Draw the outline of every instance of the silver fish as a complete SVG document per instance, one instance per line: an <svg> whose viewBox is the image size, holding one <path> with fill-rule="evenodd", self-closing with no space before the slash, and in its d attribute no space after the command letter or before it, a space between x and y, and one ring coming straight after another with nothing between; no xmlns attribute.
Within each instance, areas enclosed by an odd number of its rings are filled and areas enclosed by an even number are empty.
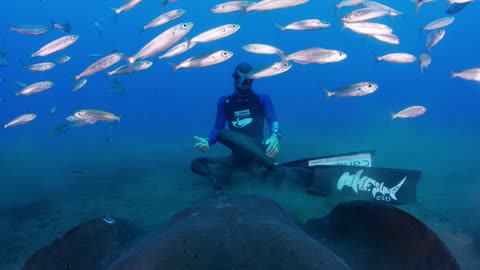
<svg viewBox="0 0 480 270"><path fill-rule="evenodd" d="M388 11L390 16L399 16L404 15L404 13L394 9L390 7L380 3L373 1L367 0L363 2L363 4L365 7L376 8L380 8Z"/></svg>
<svg viewBox="0 0 480 270"><path fill-rule="evenodd" d="M396 45L400 44L400 39L394 34L384 34L382 35L372 35L372 37L380 41L391 44Z"/></svg>
<svg viewBox="0 0 480 270"><path fill-rule="evenodd" d="M433 21L429 23L420 29L420 31L433 30L434 30L446 27L447 26L454 22L455 18L453 16L449 16L447 17L443 17L439 19Z"/></svg>
<svg viewBox="0 0 480 270"><path fill-rule="evenodd" d="M422 76L423 75L423 71L424 67L426 70L431 63L432 59L428 54L422 53L419 57L419 62Z"/></svg>
<svg viewBox="0 0 480 270"><path fill-rule="evenodd" d="M49 62L41 62L43 63L38 63L25 66L24 68L30 71L35 72L43 72L51 69L55 67L55 63Z"/></svg>
<svg viewBox="0 0 480 270"><path fill-rule="evenodd" d="M344 0L340 1L337 5L336 3L336 9L341 9L339 8L350 6L350 7L353 6L357 5L363 2L363 0Z"/></svg>
<svg viewBox="0 0 480 270"><path fill-rule="evenodd" d="M429 52L431 48L437 44L444 38L446 31L443 29L439 29L432 31L427 37L426 42L426 46L427 52Z"/></svg>
<svg viewBox="0 0 480 270"><path fill-rule="evenodd" d="M56 58L56 60L55 60L57 64L63 64L69 61L70 59L71 61L71 56L64 54Z"/></svg>
<svg viewBox="0 0 480 270"><path fill-rule="evenodd" d="M143 25L143 30L145 30L151 28L158 27L162 25L170 22L180 17L184 14L185 14L186 10L182 9L177 9L162 14L154 19L144 26Z"/></svg>
<svg viewBox="0 0 480 270"><path fill-rule="evenodd" d="M31 55L32 58L38 56L46 56L62 50L70 46L76 42L79 38L79 35L68 35L57 39L45 45L37 51Z"/></svg>
<svg viewBox="0 0 480 270"><path fill-rule="evenodd" d="M362 8L352 11L353 12L347 14L342 17L342 21L347 23L358 22L364 21L389 15L389 11L379 8Z"/></svg>
<svg viewBox="0 0 480 270"><path fill-rule="evenodd" d="M451 72L451 78L455 78L458 77L466 80L470 80L478 82L480 82L480 68L474 68L470 69L467 69L460 72Z"/></svg>
<svg viewBox="0 0 480 270"><path fill-rule="evenodd" d="M27 86L20 91L16 93L16 97L17 96L21 95L26 96L42 92L51 88L54 84L53 82L49 81L41 81L43 82L38 82Z"/></svg>
<svg viewBox="0 0 480 270"><path fill-rule="evenodd" d="M259 2L258 2L245 8L245 12L256 11L267 11L279 9L288 8L306 3L310 0L264 0Z"/></svg>
<svg viewBox="0 0 480 270"><path fill-rule="evenodd" d="M11 31L26 35L40 35L46 33L49 29L49 28L43 25L19 25L15 26L10 26L10 29Z"/></svg>
<svg viewBox="0 0 480 270"><path fill-rule="evenodd" d="M70 23L66 22L62 23L53 22L55 21L51 20L52 27L53 27L68 33L71 31L71 27Z"/></svg>
<svg viewBox="0 0 480 270"><path fill-rule="evenodd" d="M252 5L256 3L257 2L249 1L228 1L230 2L226 2L219 4L215 5L211 10L211 12L218 14L223 14L236 12L245 10L245 8Z"/></svg>
<svg viewBox="0 0 480 270"><path fill-rule="evenodd" d="M205 67L221 63L228 60L233 56L233 52L226 50L220 50L208 53L207 53L189 58L177 65L172 65L175 71L181 68L198 68Z"/></svg>
<svg viewBox="0 0 480 270"><path fill-rule="evenodd" d="M14 119L8 123L4 125L4 128L6 128L21 125L25 124L35 119L36 118L36 114L29 113L20 116Z"/></svg>
<svg viewBox="0 0 480 270"><path fill-rule="evenodd" d="M416 13L418 16L420 8L423 4L430 2L434 2L436 0L417 0L416 3Z"/></svg>
<svg viewBox="0 0 480 270"><path fill-rule="evenodd" d="M79 78L90 76L101 71L106 69L119 62L123 57L123 53L113 53L111 54L106 56L100 59L92 64L88 67L81 73L75 77L76 80L81 79Z"/></svg>
<svg viewBox="0 0 480 270"><path fill-rule="evenodd" d="M390 54L389 54L377 57L377 61L384 61L394 63L398 63L403 64L415 62L417 60L415 56L411 54L405 53L392 53Z"/></svg>
<svg viewBox="0 0 480 270"><path fill-rule="evenodd" d="M355 32L360 34L371 35L381 35L390 34L393 32L392 28L386 25L378 23L366 22L361 22L349 23L343 22L343 28L347 28Z"/></svg>
<svg viewBox="0 0 480 270"><path fill-rule="evenodd" d="M317 19L307 19L305 20L297 21L289 24L285 26L277 25L277 26L281 31L288 30L318 30L327 28L330 26L330 22L324 21Z"/></svg>
<svg viewBox="0 0 480 270"><path fill-rule="evenodd" d="M292 65L288 62L287 62L281 61L283 62L277 62L270 65L267 65L255 68L252 70L247 74L247 78L252 79L256 79L274 76L285 72L291 69Z"/></svg>
<svg viewBox="0 0 480 270"><path fill-rule="evenodd" d="M307 49L295 52L285 57L285 61L291 61L302 64L313 64L311 63L319 64L323 64L337 62L341 61L347 58L347 54L343 52L337 50L333 50L316 47Z"/></svg>
<svg viewBox="0 0 480 270"><path fill-rule="evenodd" d="M121 7L114 9L113 9L116 15L120 14L122 12L127 11L131 9L132 9L143 1L144 0L127 0Z"/></svg>
<svg viewBox="0 0 480 270"><path fill-rule="evenodd" d="M219 26L204 32L194 37L190 40L190 44L199 43L204 43L213 41L224 38L231 35L235 33L240 29L240 25L238 24L227 24L225 25Z"/></svg>
<svg viewBox="0 0 480 270"><path fill-rule="evenodd" d="M450 5L455 4L464 4L473 2L476 0L448 0L448 4Z"/></svg>
<svg viewBox="0 0 480 270"><path fill-rule="evenodd" d="M281 56L282 60L286 61L285 58L286 58L285 53L281 50L273 46L265 44L249 44L242 46L242 49L248 52L258 54L263 54L276 55Z"/></svg>
<svg viewBox="0 0 480 270"><path fill-rule="evenodd" d="M128 64L124 65L112 71L108 72L109 77L110 76L115 75L124 75L131 74L148 69L149 68L153 65L153 61L139 61L132 63L130 68Z"/></svg>
<svg viewBox="0 0 480 270"><path fill-rule="evenodd" d="M344 97L355 97L362 96L370 94L374 92L378 89L378 84L371 82L357 82L359 83L350 84L342 87L332 92L331 92L326 89L324 89L324 90L327 95L327 97L335 96Z"/></svg>
<svg viewBox="0 0 480 270"><path fill-rule="evenodd" d="M76 82L72 90L72 92L75 92L82 88L86 85L87 81L87 79L86 78L82 78Z"/></svg>
<svg viewBox="0 0 480 270"><path fill-rule="evenodd" d="M170 58L181 54L192 48L197 44L195 43L190 43L187 41L183 41L185 42L180 43L177 45L168 50L166 53L158 57L158 59Z"/></svg>
<svg viewBox="0 0 480 270"><path fill-rule="evenodd" d="M184 37L191 30L193 26L192 22L178 24L170 28L163 32L153 39L148 43L133 56L128 58L128 62L132 63L139 59L145 59L149 57L153 56L164 50L168 48Z"/></svg>
<svg viewBox="0 0 480 270"><path fill-rule="evenodd" d="M424 114L427 110L424 106L413 106L406 108L397 113L392 113L392 119L399 118L413 118Z"/></svg>
<svg viewBox="0 0 480 270"><path fill-rule="evenodd" d="M90 125L94 124L97 122L103 122L120 121L120 117L117 116L109 112L99 110L91 109L84 109L76 112L71 116L67 118L67 120L72 121L79 122L77 121L84 122Z"/></svg>

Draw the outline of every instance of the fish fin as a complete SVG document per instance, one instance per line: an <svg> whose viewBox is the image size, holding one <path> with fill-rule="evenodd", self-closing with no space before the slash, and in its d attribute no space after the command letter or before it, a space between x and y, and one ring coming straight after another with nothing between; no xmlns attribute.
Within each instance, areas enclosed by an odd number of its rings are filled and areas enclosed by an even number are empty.
<svg viewBox="0 0 480 270"><path fill-rule="evenodd" d="M187 50L191 49L194 45L195 47L195 42L192 43L191 41L192 40L186 37L184 37L184 38L187 43Z"/></svg>
<svg viewBox="0 0 480 270"><path fill-rule="evenodd" d="M324 102L325 101L329 98L334 95L334 93L329 91L328 89L324 88L322 88L322 92L323 90L325 94Z"/></svg>
<svg viewBox="0 0 480 270"><path fill-rule="evenodd" d="M139 29L139 35L143 34L146 30L144 26L141 26Z"/></svg>
<svg viewBox="0 0 480 270"><path fill-rule="evenodd" d="M394 120L396 117L395 113L391 112L389 112L390 116L390 120Z"/></svg>
<svg viewBox="0 0 480 270"><path fill-rule="evenodd" d="M111 10L114 12L114 24L117 24L118 18L119 13L116 8L110 7L107 8Z"/></svg>
<svg viewBox="0 0 480 270"><path fill-rule="evenodd" d="M178 69L176 64L175 64L171 62L166 62L171 66L172 70L172 73L176 72L177 68Z"/></svg>
<svg viewBox="0 0 480 270"><path fill-rule="evenodd" d="M286 28L281 25L277 23L274 23L274 24L280 31L284 31L285 29Z"/></svg>
<svg viewBox="0 0 480 270"><path fill-rule="evenodd" d="M454 71L450 71L451 75L450 74L450 79L452 79L456 77L457 77L455 72Z"/></svg>
<svg viewBox="0 0 480 270"><path fill-rule="evenodd" d="M24 70L28 68L27 67L23 61L24 60L18 59L20 64L22 68L22 71L26 71Z"/></svg>
<svg viewBox="0 0 480 270"><path fill-rule="evenodd" d="M283 53L279 53L278 56L281 58L282 62L287 62L289 61L288 56Z"/></svg>
<svg viewBox="0 0 480 270"><path fill-rule="evenodd" d="M381 60L379 56L374 52L372 52L372 53L375 58L374 64L378 64Z"/></svg>
<svg viewBox="0 0 480 270"><path fill-rule="evenodd" d="M27 87L28 85L29 84L19 81L11 81L9 82L14 83L18 85L23 87Z"/></svg>

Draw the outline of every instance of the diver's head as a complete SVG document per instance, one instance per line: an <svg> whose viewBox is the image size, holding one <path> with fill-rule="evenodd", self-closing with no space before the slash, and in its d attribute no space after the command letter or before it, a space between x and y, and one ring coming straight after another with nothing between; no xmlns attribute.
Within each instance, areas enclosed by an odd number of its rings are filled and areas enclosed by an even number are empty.
<svg viewBox="0 0 480 270"><path fill-rule="evenodd" d="M251 65L247 63L241 63L236 66L232 76L234 79L234 83L235 89L237 94L242 95L244 95L248 93L251 89L253 83L252 79L247 78L247 74L253 69Z"/></svg>

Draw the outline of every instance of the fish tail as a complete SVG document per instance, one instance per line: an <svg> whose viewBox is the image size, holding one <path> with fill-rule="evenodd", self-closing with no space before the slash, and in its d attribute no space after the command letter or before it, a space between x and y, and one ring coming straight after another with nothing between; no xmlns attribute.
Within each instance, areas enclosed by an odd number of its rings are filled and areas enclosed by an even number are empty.
<svg viewBox="0 0 480 270"><path fill-rule="evenodd" d="M452 79L458 76L457 75L455 72L451 71L450 72L451 74L450 79Z"/></svg>
<svg viewBox="0 0 480 270"><path fill-rule="evenodd" d="M390 112L391 121L392 119L393 121L396 117L396 114L392 112Z"/></svg>
<svg viewBox="0 0 480 270"><path fill-rule="evenodd" d="M322 89L326 95L325 100L334 95L334 93L329 91L327 90L329 89L322 88Z"/></svg>
<svg viewBox="0 0 480 270"><path fill-rule="evenodd" d="M288 56L283 53L279 53L278 55L282 60L282 62L288 62L289 61Z"/></svg>
<svg viewBox="0 0 480 270"><path fill-rule="evenodd" d="M131 56L133 57L127 57L126 61L127 59L127 61L130 65L134 63L136 61L135 57Z"/></svg>
<svg viewBox="0 0 480 270"><path fill-rule="evenodd" d="M27 67L23 61L24 60L19 59L18 60L20 64L23 69L22 70L23 72L26 68L27 70Z"/></svg>
<svg viewBox="0 0 480 270"><path fill-rule="evenodd" d="M277 23L274 24L280 31L284 31L285 29L286 28L281 25Z"/></svg>
<svg viewBox="0 0 480 270"><path fill-rule="evenodd" d="M118 16L120 12L118 9L111 7L107 7L114 12L114 24L116 24L118 20Z"/></svg>
<svg viewBox="0 0 480 270"><path fill-rule="evenodd" d="M175 70L178 70L178 66L174 63L170 62L166 62L171 66L172 70L172 73L177 71Z"/></svg>
<svg viewBox="0 0 480 270"><path fill-rule="evenodd" d="M184 38L187 43L187 50L188 50L194 46L195 46L195 42L191 42L191 39L189 39L185 37Z"/></svg>

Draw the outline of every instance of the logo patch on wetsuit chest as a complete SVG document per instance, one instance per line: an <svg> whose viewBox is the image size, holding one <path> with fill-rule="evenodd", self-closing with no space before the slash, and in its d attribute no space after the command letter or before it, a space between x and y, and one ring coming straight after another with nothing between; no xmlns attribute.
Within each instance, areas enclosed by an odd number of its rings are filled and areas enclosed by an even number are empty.
<svg viewBox="0 0 480 270"><path fill-rule="evenodd" d="M242 128L250 124L253 120L249 109L244 109L246 110L235 111L234 114L234 120L232 120L232 124L233 126L238 128Z"/></svg>

